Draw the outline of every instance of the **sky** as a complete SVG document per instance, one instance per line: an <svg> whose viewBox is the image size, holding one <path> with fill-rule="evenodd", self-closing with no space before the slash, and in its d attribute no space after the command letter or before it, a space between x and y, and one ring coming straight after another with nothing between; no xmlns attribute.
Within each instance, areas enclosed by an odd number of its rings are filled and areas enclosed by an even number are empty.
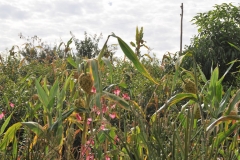
<svg viewBox="0 0 240 160"><path fill-rule="evenodd" d="M199 1L189 0L170 0L166 1L160 0L33 0L0 0L0 53L3 54L15 44L21 48L26 43L26 39L20 39L19 34L30 38L36 35L46 44L53 46L62 42L66 43L71 37L70 31L74 34L77 39L83 40L85 31L90 35L98 34L99 36L102 32L102 38L98 44L101 49L109 34L114 33L124 40L128 44L135 41L135 35L136 27L143 27L144 37L147 46L151 48L151 54L155 53L159 59L168 52L173 53L178 52L180 47L180 26L181 2L184 7L183 20L183 47L190 44L190 39L197 34L197 30L196 26L192 25L191 19L198 13L205 12L212 10L215 4L230 3L231 1L233 5L239 5L239 0L203 0ZM117 40L111 37L108 44L116 44ZM121 56L123 55L119 47L116 55ZM143 49L142 54L147 51ZM73 49L76 47L71 45Z"/></svg>

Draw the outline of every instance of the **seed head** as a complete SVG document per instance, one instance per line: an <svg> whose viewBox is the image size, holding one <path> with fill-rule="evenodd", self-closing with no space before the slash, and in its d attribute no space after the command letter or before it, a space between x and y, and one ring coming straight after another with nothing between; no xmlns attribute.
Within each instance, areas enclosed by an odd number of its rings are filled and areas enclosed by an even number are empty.
<svg viewBox="0 0 240 160"><path fill-rule="evenodd" d="M189 79L187 79L185 84L184 87L185 91L189 93L194 93L195 94L197 90L194 82Z"/></svg>
<svg viewBox="0 0 240 160"><path fill-rule="evenodd" d="M91 74L87 73L82 73L79 77L78 79L79 83L79 84L84 91L89 94L91 93L91 90L93 86L93 80Z"/></svg>

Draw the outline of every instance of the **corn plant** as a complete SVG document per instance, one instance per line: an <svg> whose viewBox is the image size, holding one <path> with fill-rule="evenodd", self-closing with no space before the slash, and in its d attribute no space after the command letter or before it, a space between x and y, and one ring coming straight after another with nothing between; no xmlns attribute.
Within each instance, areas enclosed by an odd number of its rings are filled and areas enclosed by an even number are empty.
<svg viewBox="0 0 240 160"><path fill-rule="evenodd" d="M8 159L110 159L118 160L129 159L215 159L220 158L229 159L239 159L239 141L238 137L239 121L238 109L240 90L234 94L231 87L225 91L222 82L235 61L231 63L225 74L219 78L219 70L217 66L213 71L211 77L208 81L195 61L191 52L177 58L176 62L172 62L171 57L165 56L175 67L162 72L157 76L151 76L157 72L150 67L152 63L147 63L144 58L140 62L139 55L144 31L136 29L136 46L137 54L119 37L114 34L109 35L97 58L85 59L80 59L70 55L64 60L54 60L51 64L53 74L50 79L45 75L37 78L27 76L22 79L22 83L29 82L21 89L29 87L31 91L28 105L30 107L22 121L12 124L8 123L14 118L11 112L1 127L0 134L0 153L3 158ZM116 38L121 49L130 62L119 66L104 57L105 52L109 38ZM147 88L136 89L148 80L148 89L152 88L149 98L146 103L141 103L142 94ZM193 58L194 65L192 69L181 68L181 64L186 56ZM148 113L147 109L151 104L155 104L155 111ZM131 78L127 80L122 76L117 77L116 73L127 74ZM7 95L4 102L11 108ZM130 68L131 72L126 70Z"/></svg>

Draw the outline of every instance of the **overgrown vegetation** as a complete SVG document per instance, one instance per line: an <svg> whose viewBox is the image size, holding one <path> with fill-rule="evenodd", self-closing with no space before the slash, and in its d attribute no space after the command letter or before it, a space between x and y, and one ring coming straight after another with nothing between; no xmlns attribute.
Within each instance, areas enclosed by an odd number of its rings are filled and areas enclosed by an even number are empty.
<svg viewBox="0 0 240 160"><path fill-rule="evenodd" d="M208 68L214 67L218 65L220 71L220 75L223 75L227 67L227 63L240 58L239 51L235 48L230 45L233 44L239 47L240 45L240 21L239 16L240 18L239 6L234 6L232 3L228 4L224 3L220 5L215 5L213 10L211 10L205 13L200 13L195 16L192 20L193 24L197 27L198 31L198 35L194 36L192 40L190 45L186 48L185 52L190 52L194 53L195 58L198 64L201 66L202 70L207 78L210 78L211 74L211 70ZM238 85L235 80L236 80L234 75L229 74L224 81L228 82L231 85ZM238 63L236 63L231 70L232 73L238 71ZM192 62L190 60L188 63Z"/></svg>
<svg viewBox="0 0 240 160"><path fill-rule="evenodd" d="M143 29L136 28L136 42L130 42L135 49L135 53L120 37L114 34L109 35L102 49L97 49L97 41L87 38L87 33L84 41L80 41L73 37L66 44L62 43L52 49L42 44L38 46L32 42L26 43L26 47L22 50L10 49L8 59L1 59L0 78L0 127L0 159L24 159L35 160L62 159L66 160L79 159L103 159L110 160L141 159L145 160L160 159L240 159L239 146L240 139L239 135L240 121L239 110L240 92L236 86L227 87L222 83L238 60L231 61L225 69L215 66L208 79L202 70L202 65L197 62L195 52L189 52L183 55L169 54L164 55L161 61L154 56L140 54L141 47L147 47L143 38ZM109 38L117 38L119 47L128 59L121 59L113 56L116 48L111 49L111 45L107 44ZM73 42L79 45L77 50L79 54L74 53L70 47ZM192 64L186 67L185 63L190 59ZM82 47L87 50L80 53ZM24 56L21 60L18 55Z"/></svg>

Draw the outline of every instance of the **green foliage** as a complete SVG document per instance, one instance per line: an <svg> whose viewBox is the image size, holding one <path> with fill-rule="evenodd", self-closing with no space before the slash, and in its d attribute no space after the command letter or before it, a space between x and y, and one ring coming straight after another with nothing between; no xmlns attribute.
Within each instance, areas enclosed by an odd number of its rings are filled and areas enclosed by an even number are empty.
<svg viewBox="0 0 240 160"><path fill-rule="evenodd" d="M137 26L136 29L136 36L135 41L137 42L133 43L135 42L130 42L131 46L135 48L135 53L139 59L143 56L145 55L141 55L141 53L140 48L143 47L147 48L149 51L149 47L147 47L145 43L146 41L143 40L143 35L144 35L143 31L143 27L141 27L140 31ZM144 54L147 56L150 56L148 55Z"/></svg>
<svg viewBox="0 0 240 160"><path fill-rule="evenodd" d="M145 68L140 62L139 60L132 50L120 37L114 36L115 37L116 37L121 48L124 53L128 58L134 65L135 68L143 75L156 84L158 84L151 76Z"/></svg>
<svg viewBox="0 0 240 160"><path fill-rule="evenodd" d="M40 38L36 36L29 38L24 37L21 33L19 38L24 39L28 42L24 43L24 48L18 50L18 52L12 52L12 55L17 54L17 53L24 57L27 61L36 61L43 62L44 60L50 62L56 57L56 47L53 48L53 49L49 46L43 43Z"/></svg>
<svg viewBox="0 0 240 160"><path fill-rule="evenodd" d="M76 38L75 37L71 32L73 38L74 44L75 42L76 49L77 51L76 56L84 58L84 57L89 59L92 58L96 57L99 53L100 50L98 46L99 40L100 40L102 36L101 34L97 37L96 33L94 36L90 37L88 36L87 32L84 33L85 37L84 40L80 40Z"/></svg>
<svg viewBox="0 0 240 160"><path fill-rule="evenodd" d="M97 58L90 59L72 56L69 49L72 39L66 43L61 43L58 48L60 52L61 45L65 45L64 57L56 56L51 62L44 60L40 61L33 58L29 61L17 59L15 54L10 55L6 61L2 60L0 84L1 97L0 102L3 112L0 111L1 116L0 145L0 157L7 159L91 159L182 159L239 159L239 147L238 130L240 126L239 107L240 90L236 91L231 87L225 89L223 81L228 75L228 73L237 61L233 61L227 70L221 75L220 67L215 67L208 80L190 52L177 58L175 54L165 54L160 62L155 56L139 57L119 36L109 35ZM108 40L111 37L117 38L120 47L127 58L123 60L115 57L106 57L108 46ZM87 73L89 75L87 81L93 82L91 86L91 92L86 92L81 85L81 76ZM193 69L185 69L181 67L186 62L189 57L193 63ZM188 89L182 89L190 82L194 90L191 94ZM136 37L142 39L143 31L137 29ZM11 74L14 68L14 75Z"/></svg>
<svg viewBox="0 0 240 160"><path fill-rule="evenodd" d="M187 47L185 52L192 52L197 62L201 67L204 74L209 79L211 75L211 71L210 68L218 66L220 71L220 76L222 76L226 67L228 63L236 59L240 59L239 52L238 50L230 45L229 42L236 45L236 46L240 46L240 18L239 20L240 14L240 10L238 6L236 6L229 4L224 3L220 5L215 5L213 10L211 10L205 13L198 13L192 20L193 24L197 25L198 31L198 35L193 38L191 44ZM230 75L224 79L229 83L232 84L236 82L234 76ZM232 67L231 72L238 72L237 63ZM192 64L190 59L186 64L189 68L189 64Z"/></svg>

